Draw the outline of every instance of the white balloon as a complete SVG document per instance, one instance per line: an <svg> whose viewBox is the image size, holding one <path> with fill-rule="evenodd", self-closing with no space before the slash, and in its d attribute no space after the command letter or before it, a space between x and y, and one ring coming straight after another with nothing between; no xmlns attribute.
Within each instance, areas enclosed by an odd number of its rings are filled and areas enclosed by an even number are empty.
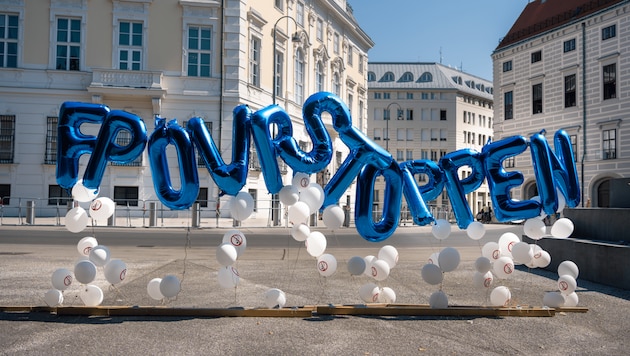
<svg viewBox="0 0 630 356"><path fill-rule="evenodd" d="M451 233L451 227L450 223L446 220L442 219L437 219L439 220L436 220L432 227L432 232L433 236L440 240L443 240L449 237Z"/></svg>
<svg viewBox="0 0 630 356"><path fill-rule="evenodd" d="M448 296L442 291L437 291L433 293L432 293L429 300L429 304L432 309L444 309L448 308Z"/></svg>
<svg viewBox="0 0 630 356"><path fill-rule="evenodd" d="M557 195L558 201L558 207L556 211L556 212L561 213L562 213L566 206L566 200L564 196L558 188L556 188Z"/></svg>
<svg viewBox="0 0 630 356"><path fill-rule="evenodd" d="M104 267L104 275L107 281L113 285L117 284L123 281L126 277L127 272L127 268L126 263L119 259L111 259Z"/></svg>
<svg viewBox="0 0 630 356"><path fill-rule="evenodd" d="M511 257L503 256L496 260L493 264L493 271L496 276L500 279L507 279L513 274L514 270L514 263Z"/></svg>
<svg viewBox="0 0 630 356"><path fill-rule="evenodd" d="M229 289L235 287L239 284L240 280L240 276L236 268L230 266L226 266L220 268L218 272L218 279L219 285L223 288Z"/></svg>
<svg viewBox="0 0 630 356"><path fill-rule="evenodd" d="M538 268L544 268L548 266L551 262L551 258L550 254L546 251L542 250L535 252L533 258L533 265Z"/></svg>
<svg viewBox="0 0 630 356"><path fill-rule="evenodd" d="M389 276L390 270L389 264L386 261L377 259L371 265L371 275L374 279L378 281L382 281L384 280Z"/></svg>
<svg viewBox="0 0 630 356"><path fill-rule="evenodd" d="M286 185L288 186L283 186L279 192L279 198L282 203L286 205L290 206L298 202L299 198L299 192L297 188L295 186L291 185Z"/></svg>
<svg viewBox="0 0 630 356"><path fill-rule="evenodd" d="M359 295L362 300L367 303L373 303L377 302L379 293L380 292L379 288L376 284L372 283L367 283L363 285L362 285L359 290Z"/></svg>
<svg viewBox="0 0 630 356"><path fill-rule="evenodd" d="M378 253L377 258L386 261L390 267L390 269L395 267L396 266L398 262L399 256L398 250L393 246L389 245L384 245L386 246L381 247Z"/></svg>
<svg viewBox="0 0 630 356"><path fill-rule="evenodd" d="M512 253L513 257L515 263L526 264L530 262L533 258L533 252L529 244L525 242L518 242L513 245L512 249Z"/></svg>
<svg viewBox="0 0 630 356"><path fill-rule="evenodd" d="M216 259L220 266L230 266L236 262L238 255L236 248L232 244L228 242L224 242L217 247L216 252Z"/></svg>
<svg viewBox="0 0 630 356"><path fill-rule="evenodd" d="M362 257L358 256L354 256L348 260L347 264L347 268L349 273L354 276L361 275L365 272L366 268L366 263L364 259Z"/></svg>
<svg viewBox="0 0 630 356"><path fill-rule="evenodd" d="M166 275L161 281L159 287L161 293L164 297L168 298L172 298L178 295L181 289L181 283L178 277L174 275Z"/></svg>
<svg viewBox="0 0 630 356"><path fill-rule="evenodd" d="M546 292L543 297L543 306L546 306L552 308L556 308L563 307L565 303L565 299L563 295L559 292Z"/></svg>
<svg viewBox="0 0 630 356"><path fill-rule="evenodd" d="M472 221L468 226L466 230L467 234L471 239L476 240L480 240L485 235L486 231L485 227L482 223L477 221Z"/></svg>
<svg viewBox="0 0 630 356"><path fill-rule="evenodd" d="M343 209L337 205L330 205L324 209L322 215L322 219L325 226L332 230L336 230L340 228L343 224L345 216Z"/></svg>
<svg viewBox="0 0 630 356"><path fill-rule="evenodd" d="M441 269L435 264L428 263L423 266L421 273L422 279L427 283L431 285L437 285L443 282L443 273Z"/></svg>
<svg viewBox="0 0 630 356"><path fill-rule="evenodd" d="M74 271L75 279L79 282L83 284L89 284L95 279L97 271L96 266L91 261L87 260L82 260L75 263Z"/></svg>
<svg viewBox="0 0 630 356"><path fill-rule="evenodd" d="M286 294L281 290L276 288L272 288L267 291L264 295L265 305L269 308L283 308L286 303Z"/></svg>
<svg viewBox="0 0 630 356"><path fill-rule="evenodd" d="M511 299L511 291L507 287L503 286L498 286L491 291L490 298L491 305L495 306L499 306L499 307L507 305Z"/></svg>
<svg viewBox="0 0 630 356"><path fill-rule="evenodd" d="M307 188L310 184L310 175L306 174L307 173L297 172L292 179L292 184L297 190L301 192L302 190Z"/></svg>
<svg viewBox="0 0 630 356"><path fill-rule="evenodd" d="M475 262L475 268L479 273L484 274L491 270L492 268L492 262L486 257L482 256L478 258L477 258Z"/></svg>
<svg viewBox="0 0 630 356"><path fill-rule="evenodd" d="M299 200L300 202L304 202L308 205L309 209L309 215L313 214L319 210L323 203L325 198L325 194L324 191L319 184L315 183L311 183L307 188L301 190Z"/></svg>
<svg viewBox="0 0 630 356"><path fill-rule="evenodd" d="M305 224L301 223L302 224L296 224L292 226L291 233L292 237L297 241L301 242L306 240L310 234L311 232L309 227Z"/></svg>
<svg viewBox="0 0 630 356"><path fill-rule="evenodd" d="M546 227L544 222L539 219L535 218L533 219L529 219L525 221L524 226L524 234L534 240L538 240L542 238L546 235Z"/></svg>
<svg viewBox="0 0 630 356"><path fill-rule="evenodd" d="M109 262L110 258L110 253L109 248L103 245L98 245L91 249L89 256L89 260L99 267L103 267Z"/></svg>
<svg viewBox="0 0 630 356"><path fill-rule="evenodd" d="M92 201L90 205L89 212L91 217L96 220L106 220L110 218L114 214L115 210L115 205L114 201L107 197L101 197Z"/></svg>
<svg viewBox="0 0 630 356"><path fill-rule="evenodd" d="M393 289L392 289L388 287L385 287L381 288L378 294L377 301L380 303L390 304L395 303L396 299L396 295Z"/></svg>
<svg viewBox="0 0 630 356"><path fill-rule="evenodd" d="M78 206L71 209L66 213L65 218L65 226L67 230L73 233L78 233L82 231L86 228L89 221L89 217L87 213L84 208Z"/></svg>
<svg viewBox="0 0 630 356"><path fill-rule="evenodd" d="M90 202L98 196L98 189L90 189L84 186L82 181L80 178L72 188L71 192L74 200L81 202Z"/></svg>
<svg viewBox="0 0 630 356"><path fill-rule="evenodd" d="M337 260L333 255L329 254L323 254L317 258L317 265L318 271L321 276L326 277L332 276L335 272L337 268Z"/></svg>
<svg viewBox="0 0 630 356"><path fill-rule="evenodd" d="M558 269L558 275L560 276L565 275L569 275L576 279L577 280L579 273L579 269L577 265L572 261L567 260L559 264Z"/></svg>
<svg viewBox="0 0 630 356"><path fill-rule="evenodd" d="M298 202L291 206L288 210L288 217L289 221L295 225L304 223L310 214L310 210L308 204L299 200Z"/></svg>
<svg viewBox="0 0 630 356"><path fill-rule="evenodd" d="M371 276L372 274L372 269L371 271L372 263L377 260L377 257L372 255L369 255L363 258L366 264L365 270L364 274L367 276Z"/></svg>
<svg viewBox="0 0 630 356"><path fill-rule="evenodd" d="M439 252L435 252L431 254L427 261L427 263L434 264L438 266L439 266Z"/></svg>
<svg viewBox="0 0 630 356"><path fill-rule="evenodd" d="M448 247L439 252L438 259L438 263L440 267L443 272L450 272L456 269L460 262L460 255L457 249L450 247Z"/></svg>
<svg viewBox="0 0 630 356"><path fill-rule="evenodd" d="M327 246L327 241L325 236L321 232L317 231L313 231L305 241L306 249L309 254L313 257L317 257L321 256L324 252Z"/></svg>
<svg viewBox="0 0 630 356"><path fill-rule="evenodd" d="M252 196L248 192L240 191L236 196L232 197L230 205L230 209L232 216L235 220L242 221L250 217L253 212L254 208L254 200Z"/></svg>
<svg viewBox="0 0 630 356"><path fill-rule="evenodd" d="M44 300L46 304L50 307L54 307L62 305L64 299L63 294L60 290L54 289L52 289L47 291L44 295Z"/></svg>
<svg viewBox="0 0 630 356"><path fill-rule="evenodd" d="M80 255L85 256L89 256L91 249L98 245L96 238L89 236L82 238L77 244L77 249Z"/></svg>
<svg viewBox="0 0 630 356"><path fill-rule="evenodd" d="M554 223L551 228L551 235L557 238L568 238L573 233L574 229L574 224L570 219L566 218L561 218Z"/></svg>
<svg viewBox="0 0 630 356"><path fill-rule="evenodd" d="M473 276L473 286L474 286L479 289L486 289L490 288L494 279L493 276L492 272L489 271L484 273L481 273L477 271Z"/></svg>
<svg viewBox="0 0 630 356"><path fill-rule="evenodd" d="M502 256L507 256L511 258L513 257L512 252L513 245L521 241L519 237L515 234L511 232L507 232L502 234L498 241L500 250Z"/></svg>
<svg viewBox="0 0 630 356"><path fill-rule="evenodd" d="M163 296L160 290L160 286L162 279L163 278L154 278L148 283L147 288L147 292L150 297L155 300L160 300L164 299L164 294Z"/></svg>
<svg viewBox="0 0 630 356"><path fill-rule="evenodd" d="M500 256L501 258L501 253L499 244L496 242L490 241L492 242L487 242L482 248L482 256L486 257L487 258L492 262L496 261Z"/></svg>
<svg viewBox="0 0 630 356"><path fill-rule="evenodd" d="M86 285L79 294L80 298L85 305L85 306L92 307L97 306L101 304L104 296L101 288L95 285Z"/></svg>
<svg viewBox="0 0 630 356"><path fill-rule="evenodd" d="M71 271L65 268L59 268L53 272L52 277L52 286L56 289L62 291L67 289L72 283L73 279L73 275Z"/></svg>
<svg viewBox="0 0 630 356"><path fill-rule="evenodd" d="M237 230L231 230L227 232L223 236L222 243L229 243L234 246L237 252L237 256L241 256L245 252L247 244L247 240L245 236L241 231Z"/></svg>
<svg viewBox="0 0 630 356"><path fill-rule="evenodd" d="M563 295L565 302L563 306L566 307L573 307L577 306L579 302L579 298L577 294L577 293L574 292L567 295Z"/></svg>
<svg viewBox="0 0 630 356"><path fill-rule="evenodd" d="M559 291L564 295L568 295L575 292L577 285L576 279L570 275L561 275L558 280L557 283Z"/></svg>

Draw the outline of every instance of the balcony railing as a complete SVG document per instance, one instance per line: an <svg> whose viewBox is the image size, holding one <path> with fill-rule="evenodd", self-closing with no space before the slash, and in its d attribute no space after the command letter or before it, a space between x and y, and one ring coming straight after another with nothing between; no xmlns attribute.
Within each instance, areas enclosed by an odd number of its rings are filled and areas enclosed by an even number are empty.
<svg viewBox="0 0 630 356"><path fill-rule="evenodd" d="M93 89L100 88L130 88L150 90L166 90L162 86L162 81L163 77L162 72L138 71L125 70L107 69L94 69L92 73L92 81L89 87Z"/></svg>

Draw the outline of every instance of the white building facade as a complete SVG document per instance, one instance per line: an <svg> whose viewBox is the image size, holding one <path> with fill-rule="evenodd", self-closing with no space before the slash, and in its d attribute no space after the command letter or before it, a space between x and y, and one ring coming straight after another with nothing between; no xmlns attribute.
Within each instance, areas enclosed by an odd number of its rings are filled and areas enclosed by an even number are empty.
<svg viewBox="0 0 630 356"><path fill-rule="evenodd" d="M493 82L438 63L416 63L370 62L368 74L369 101L368 135L380 146L387 149L398 162L423 159L438 162L445 154L462 149L472 149L480 152L483 145L493 137ZM477 190L467 194L467 199L474 216L491 203L486 182ZM444 191L435 201L427 202L436 218L452 217L448 194ZM374 192L374 210L377 216L383 206L384 186L383 178L378 178ZM466 166L459 169L460 179L468 177L472 169ZM427 177L420 173L417 178L419 187L427 183ZM403 198L403 219L410 219L405 214L407 207Z"/></svg>
<svg viewBox="0 0 630 356"><path fill-rule="evenodd" d="M104 104L113 110L125 110L143 118L149 135L154 131L154 117L177 119L180 125L192 117L202 117L226 163L230 163L232 150L232 111L237 105L247 104L253 112L277 102L292 118L294 136L305 151L313 147L302 120L302 104L311 94L321 91L333 92L346 102L354 115L353 125L365 131L367 116L367 52L374 44L354 19L350 5L343 0L51 0L46 1L0 0L0 121L0 194L3 198L3 212L10 215L27 200L37 201L39 215L58 215L58 204L66 205L68 192L58 186L56 180L57 121L61 104L67 101ZM130 165L108 165L99 193L139 211L145 210L148 202L156 202L147 151ZM252 152L246 189L255 199L257 217L268 217L279 225L284 210L277 198L268 193L256 153ZM198 163L200 186L198 201L208 216L214 216L217 210L227 213L229 197L222 197L201 159ZM338 138L329 117L324 119L334 144L333 160L327 169L311 179L323 185L347 156L349 150ZM167 150L174 187L179 183L177 160L174 150ZM281 162L284 184L291 184L291 169ZM79 178L83 173L89 155L84 155L80 160ZM86 127L86 133L96 133L98 128Z"/></svg>
<svg viewBox="0 0 630 356"><path fill-rule="evenodd" d="M570 135L582 191L581 206L608 207L610 199L609 187L611 179L630 177L630 131L628 127L627 109L630 104L630 87L624 84L630 80L630 1L550 1L538 0L529 3L492 55L495 93L494 133L497 139L518 135L527 137L546 129L547 140L552 144L554 133L562 128ZM528 199L538 194L531 158L528 151L506 161L506 169L523 172L525 179L523 185L512 190L514 199Z"/></svg>

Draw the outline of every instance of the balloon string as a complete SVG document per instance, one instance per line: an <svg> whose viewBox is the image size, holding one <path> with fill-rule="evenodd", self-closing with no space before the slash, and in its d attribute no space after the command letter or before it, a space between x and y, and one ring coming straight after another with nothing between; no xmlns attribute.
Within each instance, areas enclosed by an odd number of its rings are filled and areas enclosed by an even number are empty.
<svg viewBox="0 0 630 356"><path fill-rule="evenodd" d="M115 285L113 284L111 284L109 288L111 292L113 290L115 293L115 300L119 298L121 302L124 302L128 300L127 296Z"/></svg>
<svg viewBox="0 0 630 356"><path fill-rule="evenodd" d="M184 251L184 257L183 264L182 277L180 281L180 290L178 294L173 298L173 302L177 300L177 296L181 293L183 288L182 288L186 275L186 270L188 254L188 251L191 247L190 229L190 225L188 224L187 223ZM188 219L189 221L192 219Z"/></svg>

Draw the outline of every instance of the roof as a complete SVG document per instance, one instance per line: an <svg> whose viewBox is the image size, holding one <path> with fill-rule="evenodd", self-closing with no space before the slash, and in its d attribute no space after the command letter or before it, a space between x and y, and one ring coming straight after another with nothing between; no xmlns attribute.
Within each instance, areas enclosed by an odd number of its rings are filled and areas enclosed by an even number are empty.
<svg viewBox="0 0 630 356"><path fill-rule="evenodd" d="M437 90L454 90L459 91L489 100L493 100L493 82L438 63L432 62L368 62L368 90L381 89L414 89Z"/></svg>
<svg viewBox="0 0 630 356"><path fill-rule="evenodd" d="M622 2L626 2L629 0L535 0L527 5L509 31L506 35L500 42L496 50L498 50L510 45L575 21Z"/></svg>

